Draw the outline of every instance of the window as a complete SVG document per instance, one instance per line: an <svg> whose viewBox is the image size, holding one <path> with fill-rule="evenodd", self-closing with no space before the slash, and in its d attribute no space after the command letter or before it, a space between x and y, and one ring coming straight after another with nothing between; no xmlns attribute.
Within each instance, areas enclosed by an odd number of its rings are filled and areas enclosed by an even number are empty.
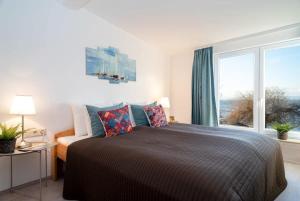
<svg viewBox="0 0 300 201"><path fill-rule="evenodd" d="M300 126L300 44L292 44L294 45L282 46L284 47L279 46L271 47L264 50L264 54L265 80L264 78L265 86L265 128L270 129L274 122L285 123L290 123L295 126ZM299 127L292 130L294 131L300 131Z"/></svg>
<svg viewBox="0 0 300 201"><path fill-rule="evenodd" d="M247 54L229 56L220 59L219 64L220 68L219 73L220 78L219 87L219 108L220 106L219 114L220 124L253 128L253 106L254 84L255 60L255 54L251 53L245 53Z"/></svg>
<svg viewBox="0 0 300 201"><path fill-rule="evenodd" d="M240 129L243 128L253 129L262 133L276 133L271 127L273 123L277 122L282 123L288 122L295 126L290 135L291 137L300 138L300 57L300 41L295 40L290 42L282 43L245 50L215 55L216 68L215 71L217 75L216 86L219 120L220 126L233 126Z"/></svg>

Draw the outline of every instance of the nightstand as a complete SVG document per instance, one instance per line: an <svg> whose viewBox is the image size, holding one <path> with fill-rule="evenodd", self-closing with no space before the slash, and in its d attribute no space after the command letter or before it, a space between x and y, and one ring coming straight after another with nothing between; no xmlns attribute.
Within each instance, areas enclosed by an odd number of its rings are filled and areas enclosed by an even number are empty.
<svg viewBox="0 0 300 201"><path fill-rule="evenodd" d="M39 199L42 200L42 153L44 150L45 154L45 170L46 172L45 183L47 187L47 179L48 173L47 169L48 163L48 149L50 149L57 145L55 144L57 143L41 142L33 142L31 147L26 148L22 149L16 149L13 153L9 153L3 154L0 153L0 157L10 157L10 191L13 192L13 157L15 156L29 154L35 154L35 153L39 154L39 175L40 191L40 195Z"/></svg>

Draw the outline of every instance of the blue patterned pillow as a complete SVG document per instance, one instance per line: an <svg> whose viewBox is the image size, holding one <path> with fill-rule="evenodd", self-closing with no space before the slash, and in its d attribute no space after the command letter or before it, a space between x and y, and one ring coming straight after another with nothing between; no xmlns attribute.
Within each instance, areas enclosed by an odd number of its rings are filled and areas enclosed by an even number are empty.
<svg viewBox="0 0 300 201"><path fill-rule="evenodd" d="M103 125L100 120L98 114L99 111L106 111L111 110L118 109L123 107L123 103L121 103L119 104L107 107L99 107L87 105L86 106L90 119L91 123L92 133L93 136L100 136L104 137L105 136L105 132L103 126Z"/></svg>
<svg viewBox="0 0 300 201"><path fill-rule="evenodd" d="M133 130L129 115L129 112L128 105L125 106L119 109L106 111L98 111L99 117L102 121L103 126L105 130L106 136L107 137L126 134L127 133L131 133Z"/></svg>
<svg viewBox="0 0 300 201"><path fill-rule="evenodd" d="M146 115L144 111L144 107L147 106L156 106L157 104L156 100L155 102L151 103L152 104L142 105L131 105L131 109L135 124L137 125L135 126L150 126L149 123L149 122Z"/></svg>

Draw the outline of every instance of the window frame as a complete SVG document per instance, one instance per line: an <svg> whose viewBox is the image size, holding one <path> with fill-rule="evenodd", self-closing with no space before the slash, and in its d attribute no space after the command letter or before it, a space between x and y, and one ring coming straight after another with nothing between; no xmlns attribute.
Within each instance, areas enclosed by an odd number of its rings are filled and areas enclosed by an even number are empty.
<svg viewBox="0 0 300 201"><path fill-rule="evenodd" d="M228 58L247 54L251 53L254 54L255 59L254 70L254 78L253 109L253 128L249 128L245 127L230 125L225 125L219 124L220 127L231 128L241 130L250 130L255 131L262 134L272 135L276 135L276 131L272 129L266 129L265 126L265 82L264 84L265 76L265 52L269 50L274 49L286 48L296 46L300 46L300 39L292 39L292 40L274 43L273 44L263 45L251 48L247 48L228 52L215 53L213 57L214 63L215 85L216 101L218 121L220 124L220 117L219 119L220 111L220 59ZM290 131L289 133L293 135L299 135L300 132L296 131Z"/></svg>
<svg viewBox="0 0 300 201"><path fill-rule="evenodd" d="M214 55L214 63L217 65L214 65L214 72L217 79L215 79L215 88L216 98L217 114L219 125L219 127L231 128L233 129L253 131L257 131L258 126L259 122L258 118L259 118L258 110L254 109L257 107L258 102L257 102L259 94L257 93L258 83L259 81L257 76L259 73L259 49L257 48L249 48L247 49L239 50L235 51L222 53ZM220 67L219 65L220 59L228 58L245 55L247 54L253 54L254 56L254 67L253 94L253 128L243 127L242 126L226 125L220 124L220 117L219 119L220 111Z"/></svg>
<svg viewBox="0 0 300 201"><path fill-rule="evenodd" d="M260 63L261 73L260 84L261 84L260 88L260 92L262 96L262 104L260 117L262 122L261 121L261 125L259 129L259 132L264 134L271 135L275 135L278 133L273 129L271 129L265 128L265 81L264 83L265 77L265 68L266 70L265 61L265 55L266 51L270 50L286 48L297 46L300 46L300 39L294 39L296 40L287 41L263 46L259 48L260 50ZM299 135L300 131L289 131L289 134L294 135Z"/></svg>

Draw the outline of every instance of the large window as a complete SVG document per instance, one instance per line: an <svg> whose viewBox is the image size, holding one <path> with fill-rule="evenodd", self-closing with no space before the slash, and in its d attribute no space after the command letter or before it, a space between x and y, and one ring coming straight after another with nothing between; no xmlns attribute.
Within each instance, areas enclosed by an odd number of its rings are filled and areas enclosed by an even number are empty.
<svg viewBox="0 0 300 201"><path fill-rule="evenodd" d="M294 126L300 126L300 44L290 45L292 46L280 47L274 47L268 48L264 50L265 79L265 128L270 128L274 122L285 123L290 123ZM299 127L292 130L295 131L300 131Z"/></svg>
<svg viewBox="0 0 300 201"><path fill-rule="evenodd" d="M289 123L296 127L291 131L291 136L300 138L300 45L300 41L293 41L284 43L245 50L215 55L217 79L217 93L219 117L219 122L221 126L233 126L237 128L245 128L254 129L259 132L266 132L270 133L274 132L271 128L275 122L282 123Z"/></svg>
<svg viewBox="0 0 300 201"><path fill-rule="evenodd" d="M219 98L220 102L219 101L220 112L219 114L220 124L224 125L228 125L246 127L253 127L253 103L254 83L255 61L255 56L252 52L240 55L226 56L224 58L220 58L219 64L220 68Z"/></svg>

